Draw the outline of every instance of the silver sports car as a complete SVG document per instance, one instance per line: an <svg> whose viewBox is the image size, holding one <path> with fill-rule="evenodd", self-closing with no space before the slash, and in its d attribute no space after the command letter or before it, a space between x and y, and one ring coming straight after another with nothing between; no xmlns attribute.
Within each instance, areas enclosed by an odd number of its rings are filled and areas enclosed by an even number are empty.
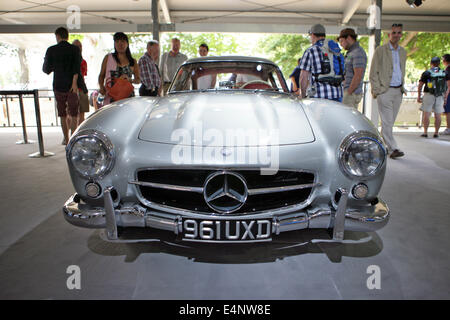
<svg viewBox="0 0 450 320"><path fill-rule="evenodd" d="M384 226L389 218L389 209L378 196L386 171L386 150L376 129L368 119L355 110L336 102L320 99L302 99L290 94L280 69L267 59L234 56L197 58L186 61L177 72L165 97L136 97L116 102L97 111L82 124L72 137L66 149L68 165L75 191L62 208L67 221L77 226L104 229L106 238L111 241L130 241L122 235L131 230L151 232L152 228L167 230L176 234L181 240L203 242L246 242L269 241L281 232L310 228L332 229L334 240L341 241L345 231L374 231ZM145 241L145 237L136 236L132 241Z"/></svg>

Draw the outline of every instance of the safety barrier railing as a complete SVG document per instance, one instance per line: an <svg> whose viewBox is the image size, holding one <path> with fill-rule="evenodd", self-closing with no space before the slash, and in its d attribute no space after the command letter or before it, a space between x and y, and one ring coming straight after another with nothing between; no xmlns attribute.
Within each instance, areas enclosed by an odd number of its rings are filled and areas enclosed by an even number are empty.
<svg viewBox="0 0 450 320"><path fill-rule="evenodd" d="M417 96L417 90L409 90L403 97L402 105L396 122L403 126L420 127L422 122L422 114L419 109L420 104L416 102ZM60 126L60 119L57 114L56 102L52 90L48 89L39 89L39 97L41 112L42 127L51 127ZM20 100L17 99L17 96L10 96L6 100L4 96L0 96L3 112L0 111L0 127L19 127L24 125L20 122L24 117L21 116ZM33 102L34 97L25 95L22 102L26 120L29 119L27 126L34 127L34 113L31 108L32 104L27 101ZM364 113L369 95L363 94L363 98L358 109ZM363 85L363 93L369 91L369 85L366 80ZM89 112L85 114L85 118L95 111L91 105ZM89 92L94 91L91 88Z"/></svg>
<svg viewBox="0 0 450 320"><path fill-rule="evenodd" d="M53 91L48 89L38 89L40 105L42 127L56 127L61 125L57 112L56 102ZM21 119L19 103L17 96L10 96L6 100L4 96L0 96L0 102L2 105L2 113L0 110L0 127L19 127L21 123ZM25 113L27 119L34 119L34 113L32 109L34 101L34 96L23 96ZM92 106L92 111L86 114L87 116L95 111ZM32 121L28 126L31 127L35 125Z"/></svg>
<svg viewBox="0 0 450 320"><path fill-rule="evenodd" d="M421 104L417 102L417 97L418 91L416 87L409 86L405 88L406 91L402 98L402 102L396 121L395 126L400 127L422 127L422 113L420 109ZM363 86L363 98L358 109L361 113L365 114L366 106L368 102L367 99L372 96L366 93L370 88L368 81L364 81ZM434 115L431 119L431 125L434 126Z"/></svg>
<svg viewBox="0 0 450 320"><path fill-rule="evenodd" d="M51 156L55 154L44 150L44 144L42 132L42 128L40 111L39 96L39 92L36 88L35 90L0 90L0 98L2 102L5 98L6 105L6 109L8 124L10 124L10 109L8 103L8 99L18 97L19 101L21 122L22 124L23 137L23 141L19 141L18 143L29 144L35 142L28 140L26 120L26 116L24 108L24 104L23 100L25 96L26 97L32 96L34 103L35 115L39 148L39 152L33 153L28 156L34 158Z"/></svg>
<svg viewBox="0 0 450 320"><path fill-rule="evenodd" d="M49 89L38 89L39 91L40 108L41 112L42 127L57 127L61 125L57 112L56 101L53 90ZM2 112L0 109L0 127L19 127L21 124L21 120L19 102L16 97L8 97L8 101L1 97L0 102L2 105ZM26 116L27 119L34 119L34 114L32 108L33 96L23 96ZM86 118L95 111L94 107L90 105L90 111L84 114ZM35 125L32 120L28 126L31 127ZM89 89L89 94L95 90L98 89ZM138 95L138 89L135 89L135 95Z"/></svg>

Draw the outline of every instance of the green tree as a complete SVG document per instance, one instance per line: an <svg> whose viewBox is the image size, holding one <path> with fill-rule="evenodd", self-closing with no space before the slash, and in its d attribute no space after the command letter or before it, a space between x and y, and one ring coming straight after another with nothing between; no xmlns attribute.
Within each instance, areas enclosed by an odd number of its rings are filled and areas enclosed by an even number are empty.
<svg viewBox="0 0 450 320"><path fill-rule="evenodd" d="M147 42L153 39L152 35L150 34L138 34L132 33L134 34L128 34L130 50L132 54L133 58L137 60L146 52Z"/></svg>
<svg viewBox="0 0 450 320"><path fill-rule="evenodd" d="M180 39L181 45L180 52L186 54L189 58L198 57L198 48L200 44L204 43L208 45L209 49L209 55L222 55L235 54L238 50L238 46L235 37L229 34L213 33L203 33L199 34L189 33L164 33L161 37L160 42L161 54L170 50L171 46L171 39L174 37ZM151 34L129 34L130 45L130 49L134 58L139 59L146 51L146 43L153 38Z"/></svg>
<svg viewBox="0 0 450 320"><path fill-rule="evenodd" d="M2 56L6 56L13 57L17 55L19 50L18 48L7 43L4 43L0 42L0 57Z"/></svg>
<svg viewBox="0 0 450 320"><path fill-rule="evenodd" d="M68 42L71 43L75 40L77 39L78 40L81 42L83 42L84 36L83 34L75 34L69 33L69 37Z"/></svg>
<svg viewBox="0 0 450 320"><path fill-rule="evenodd" d="M415 32L404 32L403 36L399 44L407 50L407 59L406 72L405 76L408 82L413 83L417 83L423 71L429 68L431 58L435 56L442 57L443 54L449 53L450 33L437 33ZM382 43L386 44L389 40L387 31L382 33Z"/></svg>
<svg viewBox="0 0 450 320"><path fill-rule="evenodd" d="M5 73L0 74L0 88L4 88L12 84L25 83L28 79L28 66L26 67L27 71L26 77L24 77L23 66L18 63L19 68L15 67L13 72ZM16 57L20 58L25 56L25 50L15 46L8 43L4 43L0 42L0 57L8 57L12 58Z"/></svg>
<svg viewBox="0 0 450 320"><path fill-rule="evenodd" d="M278 34L274 34L262 39L258 42L258 46L262 49L264 53L268 55L271 60L277 64L285 75L289 75L298 63L298 59L301 58L304 52L311 44L308 35Z"/></svg>
<svg viewBox="0 0 450 320"><path fill-rule="evenodd" d="M434 33L415 32L411 33L405 33L401 45L405 47L408 53L408 59L411 59L417 69L424 70L429 68L431 58L435 56L441 57L450 51L449 47L450 43L450 33Z"/></svg>
<svg viewBox="0 0 450 320"><path fill-rule="evenodd" d="M161 40L161 53L169 51L171 47L171 39L175 37L180 39L181 45L180 51L187 55L188 58L199 57L198 48L200 44L204 43L208 45L209 49L209 54L207 55L214 56L236 54L238 51L238 46L235 37L232 35L220 33L203 33L199 34L195 33L165 33Z"/></svg>
<svg viewBox="0 0 450 320"><path fill-rule="evenodd" d="M408 55L406 75L407 82L417 82L422 72L429 68L430 61L432 57L437 56L442 57L443 54L449 53L450 33L405 32L401 41L400 45L406 48ZM285 34L281 35L271 35L259 41L259 45L270 58L280 66L285 75L290 73L296 65L298 58L302 56L306 48L310 47L309 37L306 35L300 35ZM358 38L360 44L368 54L368 36L363 36ZM386 44L389 40L387 32L382 32L382 44ZM367 66L365 79L367 79L370 66ZM335 36L329 36L328 38L335 40Z"/></svg>

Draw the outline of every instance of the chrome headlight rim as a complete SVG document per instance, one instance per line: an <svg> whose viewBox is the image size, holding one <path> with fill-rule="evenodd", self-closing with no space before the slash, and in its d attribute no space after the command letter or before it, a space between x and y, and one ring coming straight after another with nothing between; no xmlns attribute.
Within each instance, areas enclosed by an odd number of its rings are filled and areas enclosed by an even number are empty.
<svg viewBox="0 0 450 320"><path fill-rule="evenodd" d="M114 147L112 143L105 133L92 129L86 129L81 131L80 131L74 136L70 139L69 143L66 148L66 158L69 166L71 170L77 173L80 177L94 181L98 180L102 178L110 172L114 166L116 157ZM100 173L92 175L86 175L82 173L73 166L71 159L71 152L75 143L82 139L86 139L87 138L93 138L99 141L105 146L107 152L108 158L108 163L105 169Z"/></svg>
<svg viewBox="0 0 450 320"><path fill-rule="evenodd" d="M369 131L357 131L347 136L340 145L338 158L339 160L339 165L341 169L348 177L353 178L366 179L374 177L378 174L385 164L386 163L387 155L386 149L382 141L379 136ZM369 174L361 175L356 175L351 172L344 163L344 157L347 153L350 146L356 141L362 139L366 139L371 140L378 144L383 153L382 160L378 166L374 171Z"/></svg>

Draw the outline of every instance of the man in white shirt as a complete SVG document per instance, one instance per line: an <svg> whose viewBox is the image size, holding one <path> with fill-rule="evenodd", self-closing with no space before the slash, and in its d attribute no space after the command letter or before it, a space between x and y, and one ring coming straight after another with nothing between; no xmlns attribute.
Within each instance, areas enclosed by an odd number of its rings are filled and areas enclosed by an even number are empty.
<svg viewBox="0 0 450 320"><path fill-rule="evenodd" d="M212 89L215 87L216 81L216 77L211 74L207 74L207 75L202 76L197 79L197 89L201 90L202 89ZM202 58L207 56L209 51L209 47L206 44L202 43L199 47L199 54Z"/></svg>
<svg viewBox="0 0 450 320"><path fill-rule="evenodd" d="M163 94L166 95L168 89L175 74L179 67L183 62L187 60L187 56L181 53L180 50L181 45L179 38L172 38L172 46L170 51L163 54L160 61L160 67L159 67L161 74L161 79L163 82Z"/></svg>

